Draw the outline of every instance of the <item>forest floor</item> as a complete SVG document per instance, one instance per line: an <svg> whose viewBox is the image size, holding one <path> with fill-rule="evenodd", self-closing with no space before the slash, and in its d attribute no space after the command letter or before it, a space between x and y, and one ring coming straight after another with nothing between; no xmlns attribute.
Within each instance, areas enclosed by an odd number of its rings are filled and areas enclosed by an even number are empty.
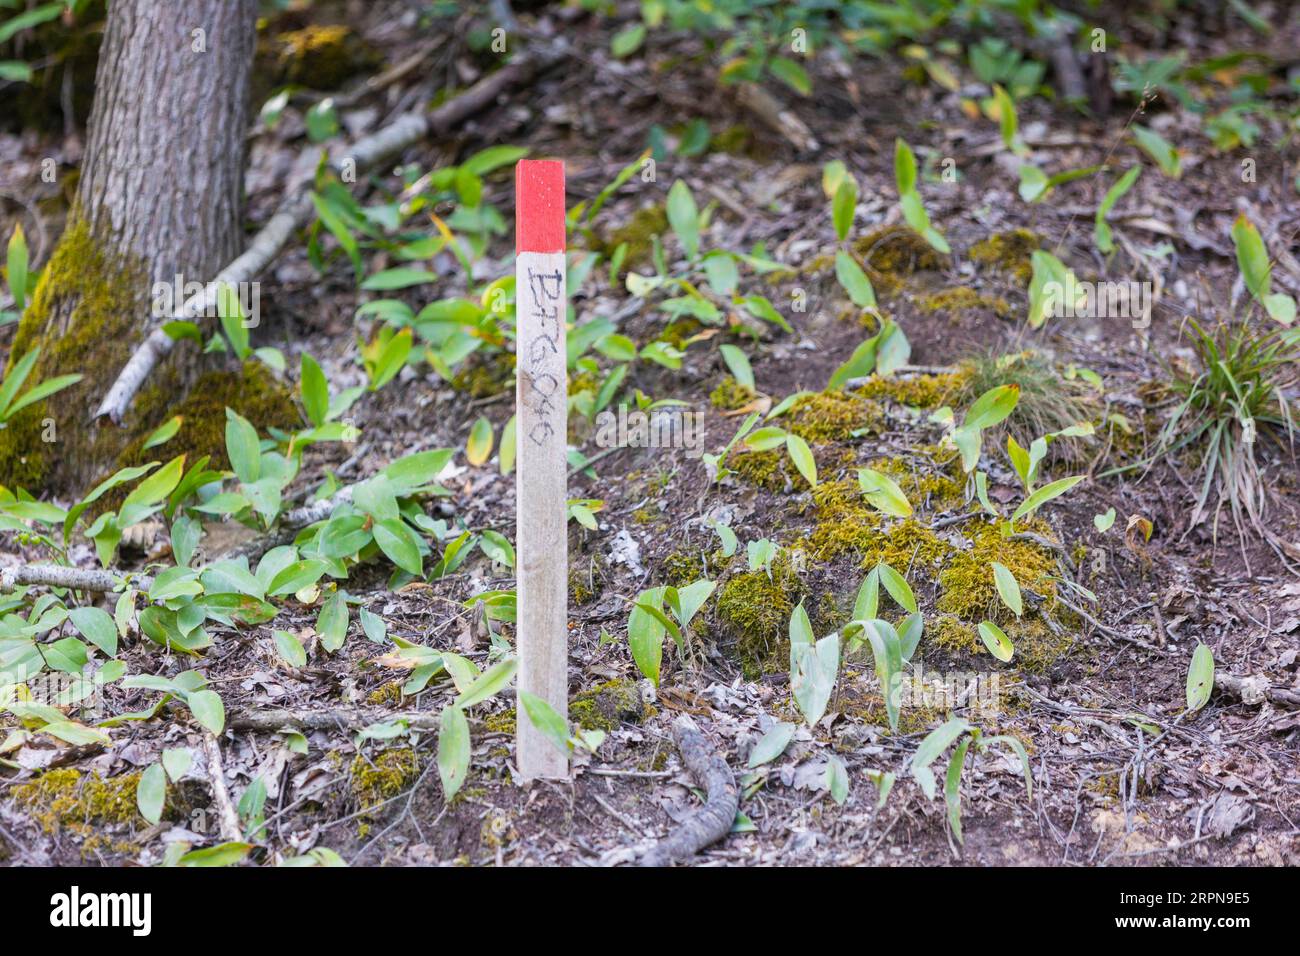
<svg viewBox="0 0 1300 956"><path fill-rule="evenodd" d="M1262 140L1253 150L1259 181L1242 183L1239 154L1216 153L1165 103L1141 118L1184 151L1182 179L1163 178L1126 136L1132 105L1092 120L1038 98L1020 103L1021 133L1035 162L1048 169L1147 164L1111 225L1125 238L1109 262L1091 244L1092 214L1113 177L1068 182L1049 203L1024 204L995 123L966 114L958 94L866 60L813 70L813 97L780 90L820 146L801 151L741 107L691 38L656 36L630 59L609 57L610 24L581 17L563 25L573 58L466 124L452 140L410 148L403 161L434 170L496 143L566 160L570 204L591 197L645 149L657 124L671 146L690 119L707 122L714 146L689 158L669 150L649 183L635 175L596 216L594 234L607 240L628 223L652 221L678 178L713 209L701 246L747 252L758 241L783 270L745 279L790 318L793 334L766 323L753 338L668 317L597 267L574 289L578 321L618 315L619 331L642 345L667 335L686 345L679 370L637 362L627 384L703 413L705 452L721 451L749 410L766 411L799 389L822 396L790 414L811 440L821 480L812 491L779 452L746 452L720 482L685 449L616 449L571 476L570 495L604 501L594 532L571 522L570 686L575 716L609 733L594 755L576 756L573 781L516 785L511 702L497 697L476 709L471 770L462 792L444 802L430 733L395 741L361 740L353 723L309 731L303 754L283 734L242 729L238 716L272 708L313 715L436 712L457 693L447 678L403 699L407 663L360 633L333 656L312 648L317 609L288 601L274 625L304 637L310 664L290 669L275 652L270 626L219 628L199 667L222 695L231 727L221 740L227 780L236 796L258 775L268 785L263 844L273 860L328 846L352 864L596 864L627 861L700 803L670 736L675 716L690 713L742 780L737 831L698 857L703 864L1291 864L1300 862L1300 718L1293 709L1216 694L1201 711L1184 715L1187 668L1198 642L1210 646L1219 672L1300 685L1300 581L1270 547L1234 532L1229 515L1189 528L1197 469L1188 461L1102 478L1108 469L1141 461L1166 405L1159 386L1189 354L1183 318L1241 305L1230 227L1244 209L1273 242L1300 233L1300 212L1285 155ZM1002 665L974 637L973 624L998 606L989 582L971 585L976 606L954 611L938 578L974 548L1010 553L979 530L992 527L959 479L930 411L972 400L964 360L1000 357L1079 415L1103 423L1091 439L1062 443L1047 463L1053 475L1091 478L1041 510L1033 528L1055 547L1027 545L1013 557L1048 562L1097 597L1084 616L1045 597L1022 621L1007 621L1018 656ZM969 761L962 783L963 846L953 841L942 794L929 800L906 770L918 742L945 718L945 707L906 705L898 733L890 732L869 653L847 657L825 718L809 729L792 703L783 642L791 610L802 600L819 636L846 623L863 577L883 553L906 572L928 622L914 663L933 676L976 672L996 696L988 709L956 708L988 732L1018 736L1030 753L1034 792L1027 796L1017 758L993 749ZM207 798L200 765L162 824L86 811L92 827L67 826L31 782L62 767L113 780L153 762L164 747L188 746L202 763L201 736L181 719L125 724L108 747L78 750L31 738L0 772L0 858L16 863L157 863L168 841L204 842ZM304 498L330 471L354 481L415 450L464 447L474 421L485 415L498 433L514 411L509 374L471 394L413 361L392 385L353 406L359 441L310 448L293 490ZM362 383L354 312L365 301L344 258L319 275L299 241L263 277L258 343L314 354L334 389ZM513 628L466 602L479 592L514 586L511 572L478 553L449 576L387 589L388 566L358 567L347 588L398 637L479 660ZM914 370L827 399L827 380L870 332L834 279L836 242L821 168L842 159L861 187L851 242L871 267L881 309L907 333ZM1163 289L1146 330L1123 318L1053 320L1039 332L1025 326L1028 244L1025 229L1086 278L1153 278ZM627 649L628 608L642 589L700 578L719 584L690 631L684 660L669 643L658 689L642 679ZM493 458L476 468L458 454L435 514L514 538L514 483ZM894 137L914 145L937 175L954 158L957 180L924 179L925 204L954 251L938 258L902 231L894 179ZM432 49L429 68L345 113L345 125L371 129L399 103L426 100L448 75L469 83L481 62L451 41ZM893 473L918 510L909 526L873 535L838 485L872 463ZM249 218L259 224L275 208L283 175L302 145L288 121L252 140ZM1285 448L1268 447L1269 528L1300 544L1300 476ZM424 44L376 5L356 29L393 64ZM21 188L39 194L40 159L63 141L31 136L0 140L2 166L31 173ZM729 404L720 341L746 344L758 392ZM1021 491L1001 451L1005 430L985 445L993 503L1014 508ZM139 640L120 652L131 673L172 673L190 666ZM464 276L444 252L441 285L398 293L416 308L464 291ZM781 757L747 770L752 747L780 720L799 727ZM205 560L248 542L251 531L213 522L200 548ZM767 538L782 546L771 576L747 568L745 543ZM1255 36L1196 35L1192 61L1259 41ZM509 233L491 244L482 275L512 271ZM837 803L824 781L831 754L848 769L848 798ZM510 212L512 183L505 169L487 180L488 199ZM106 704L114 714L146 706L148 693L110 690ZM139 566L168 552L161 526L132 553ZM725 559L709 520L730 524L742 547ZM603 451L581 419L571 437L589 459ZM892 793L878 806L875 771L898 774ZM8 536L3 564L39 556ZM1103 389L1061 374L1074 365L1100 374ZM1130 515L1151 521L1150 541L1125 530ZM1008 421L1025 445L1036 436L1028 417ZM1119 518L1103 533L1092 519L1113 507ZM668 257L679 252L661 221Z"/></svg>

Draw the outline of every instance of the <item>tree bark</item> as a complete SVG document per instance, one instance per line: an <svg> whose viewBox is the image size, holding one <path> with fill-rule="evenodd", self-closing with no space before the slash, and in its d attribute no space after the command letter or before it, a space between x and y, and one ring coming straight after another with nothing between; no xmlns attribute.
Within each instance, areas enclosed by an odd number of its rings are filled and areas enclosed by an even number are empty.
<svg viewBox="0 0 1300 956"><path fill-rule="evenodd" d="M169 281L179 272L188 281L204 282L237 253L240 245L246 131L248 123L248 84L254 52L257 0L186 0L164 3L153 0L112 0L99 61L87 149L78 189L81 209L93 230L143 258L151 281Z"/></svg>
<svg viewBox="0 0 1300 956"><path fill-rule="evenodd" d="M81 373L85 378L77 385L25 410L0 431L0 483L54 491L76 491L105 473L139 431L155 425L193 383L200 366L198 350L191 345L173 351L168 376L159 378L157 399L123 430L93 427L90 414L138 342L148 335L155 283L173 283L206 282L241 248L245 135L248 123L248 87L254 54L257 0L112 0L97 70L86 157L78 180L77 203L18 330L9 359L10 367L33 347L42 350L29 384L60 374Z"/></svg>

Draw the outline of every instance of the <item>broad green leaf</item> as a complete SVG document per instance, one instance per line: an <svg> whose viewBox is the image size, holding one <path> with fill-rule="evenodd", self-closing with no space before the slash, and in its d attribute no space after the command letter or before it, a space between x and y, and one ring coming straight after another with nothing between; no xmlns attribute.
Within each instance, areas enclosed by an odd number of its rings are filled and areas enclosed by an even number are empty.
<svg viewBox="0 0 1300 956"><path fill-rule="evenodd" d="M154 762L140 775L135 794L138 810L148 823L156 824L160 821L165 802L166 790L166 776L161 765Z"/></svg>
<svg viewBox="0 0 1300 956"><path fill-rule="evenodd" d="M747 763L748 768L755 768L774 760L784 752L793 738L797 728L795 724L787 722L778 722L772 726L754 746L749 755Z"/></svg>
<svg viewBox="0 0 1300 956"><path fill-rule="evenodd" d="M1013 523L1023 517L1030 515L1043 504L1057 497L1067 491L1086 477L1081 475L1057 480L1037 490L1020 505L1013 514L1011 519Z"/></svg>
<svg viewBox="0 0 1300 956"><path fill-rule="evenodd" d="M226 413L227 420L225 433L227 454L230 460L232 467L240 481L245 484L252 484L261 477L261 462L260 443L254 426L246 419L228 407Z"/></svg>
<svg viewBox="0 0 1300 956"><path fill-rule="evenodd" d="M1007 567L998 562L992 562L991 564L998 593L1004 603L1018 617L1023 614L1023 604L1021 590L1015 577Z"/></svg>
<svg viewBox="0 0 1300 956"><path fill-rule="evenodd" d="M965 760L971 741L968 737L956 747L950 759L945 780L945 796L949 825L958 844L964 843L961 826L960 781Z"/></svg>
<svg viewBox="0 0 1300 956"><path fill-rule="evenodd" d="M788 453L791 459L800 473L813 488L817 486L817 471L815 459L811 450L806 441L801 437L793 433L788 433L785 440Z"/></svg>
<svg viewBox="0 0 1300 956"><path fill-rule="evenodd" d="M519 700L530 723L567 757L569 753L569 726L564 718L542 698L527 692L519 691Z"/></svg>
<svg viewBox="0 0 1300 956"><path fill-rule="evenodd" d="M219 735L224 727L225 714L222 699L216 692L205 689L189 692L187 702L195 718L202 726L215 735Z"/></svg>
<svg viewBox="0 0 1300 956"><path fill-rule="evenodd" d="M518 659L512 656L503 659L482 673L473 684L457 697L454 702L455 706L463 709L474 705L493 696L505 688L513 678L518 666Z"/></svg>
<svg viewBox="0 0 1300 956"><path fill-rule="evenodd" d="M281 659L292 668L300 668L305 666L307 661L306 652L297 636L285 630L276 629L272 632L276 650Z"/></svg>
<svg viewBox="0 0 1300 956"><path fill-rule="evenodd" d="M666 210L670 226L678 238L688 259L695 259L699 248L699 214L692 192L683 180L675 181L668 194Z"/></svg>
<svg viewBox="0 0 1300 956"><path fill-rule="evenodd" d="M104 611L98 607L89 606L69 609L68 616L79 633L110 657L116 656L118 640L118 630L112 618Z"/></svg>
<svg viewBox="0 0 1300 956"><path fill-rule="evenodd" d="M1136 181L1142 170L1142 166L1134 166L1125 173L1107 192L1095 215L1094 230L1094 242L1100 252L1107 255L1115 249L1111 230L1106 220L1114 206L1128 191Z"/></svg>
<svg viewBox="0 0 1300 956"><path fill-rule="evenodd" d="M1197 711L1208 703L1214 686L1215 662L1211 649L1203 643L1198 643L1191 660L1186 681L1186 702L1189 713Z"/></svg>
<svg viewBox="0 0 1300 956"><path fill-rule="evenodd" d="M978 626L978 632L982 641L995 658L1005 663L1010 661L1014 654L1014 647L1010 639L1000 627L991 621L983 621Z"/></svg>
<svg viewBox="0 0 1300 956"><path fill-rule="evenodd" d="M401 569L419 577L423 572L422 556L419 547L419 540L415 532L399 517L376 522L373 528L374 538L381 551Z"/></svg>
<svg viewBox="0 0 1300 956"><path fill-rule="evenodd" d="M848 798L849 790L849 782L847 770L843 762L838 756L831 754L828 758L824 781L826 787L836 804L842 806Z"/></svg>
<svg viewBox="0 0 1300 956"><path fill-rule="evenodd" d="M832 216L833 226L838 240L842 242L846 239L851 229L856 208L859 193L856 182L852 176L846 176L839 184L832 200Z"/></svg>
<svg viewBox="0 0 1300 956"><path fill-rule="evenodd" d="M468 772L470 761L470 735L468 721L464 712L459 706L450 705L444 707L440 715L437 754L437 764L445 801L451 799L462 787Z"/></svg>
<svg viewBox="0 0 1300 956"><path fill-rule="evenodd" d="M918 614L918 606L912 590L903 575L886 563L882 562L876 566L880 573L880 580L886 590L897 603L911 614Z"/></svg>
<svg viewBox="0 0 1300 956"><path fill-rule="evenodd" d="M887 476L871 468L861 468L858 473L860 486L869 504L883 513L897 517L909 517L913 510L906 496L895 482Z"/></svg>
<svg viewBox="0 0 1300 956"><path fill-rule="evenodd" d="M873 287L868 276L851 255L841 250L836 252L835 265L835 272L837 280L849 296L851 301L862 310L876 310L878 306Z"/></svg>
<svg viewBox="0 0 1300 956"><path fill-rule="evenodd" d="M318 363L309 353L303 351L301 359L300 391L305 411L313 425L320 427L327 421L329 409L329 393L326 378Z"/></svg>
<svg viewBox="0 0 1300 956"><path fill-rule="evenodd" d="M333 653L343 646L346 639L349 617L349 608L345 597L342 592L336 592L322 606L318 616L315 629L321 638L321 645L328 652Z"/></svg>

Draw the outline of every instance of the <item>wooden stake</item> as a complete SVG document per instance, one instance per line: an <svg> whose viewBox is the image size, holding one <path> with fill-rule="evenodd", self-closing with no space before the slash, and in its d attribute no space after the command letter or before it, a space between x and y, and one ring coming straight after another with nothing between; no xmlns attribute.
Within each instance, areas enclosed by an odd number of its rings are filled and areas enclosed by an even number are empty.
<svg viewBox="0 0 1300 956"><path fill-rule="evenodd" d="M517 450L517 533L516 537L518 690L539 696L567 720L567 433L565 207L564 167L562 161L522 160L516 166ZM568 777L568 757L534 727L521 706L517 708L517 761L523 779Z"/></svg>

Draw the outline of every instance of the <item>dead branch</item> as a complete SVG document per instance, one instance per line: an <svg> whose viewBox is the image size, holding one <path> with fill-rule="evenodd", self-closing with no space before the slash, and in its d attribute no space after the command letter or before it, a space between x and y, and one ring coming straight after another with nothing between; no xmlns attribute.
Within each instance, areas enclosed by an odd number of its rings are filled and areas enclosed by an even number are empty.
<svg viewBox="0 0 1300 956"><path fill-rule="evenodd" d="M753 83L741 83L738 89L738 102L766 125L783 137L801 152L814 152L819 148L819 144L805 123L791 110L787 108L763 88Z"/></svg>
<svg viewBox="0 0 1300 956"><path fill-rule="evenodd" d="M345 709L295 711L287 709L264 709L237 711L228 715L228 724L232 730L266 733L286 731L310 732L315 731L356 731L381 721L388 722L405 721L410 729L425 732L437 732L441 716L436 712L402 712L372 711ZM481 722L470 719L471 729L481 729Z"/></svg>
<svg viewBox="0 0 1300 956"><path fill-rule="evenodd" d="M726 762L711 746L691 717L683 713L673 724L673 735L686 766L698 784L706 788L707 796L705 806L693 814L643 856L640 862L641 866L666 866L689 858L704 848L726 837L734 822L739 802L739 793L735 779Z"/></svg>
<svg viewBox="0 0 1300 956"><path fill-rule="evenodd" d="M340 174L346 165L361 171L429 136L443 136L471 115L487 107L505 91L526 81L558 58L556 51L523 56L478 82L473 87L429 113L406 113L396 118L390 125L340 151L329 163ZM177 321L190 321L215 309L219 285L249 282L266 268L297 230L306 224L314 208L303 185L293 189L276 212L243 253L224 268L204 289L184 302L171 317ZM92 418L121 424L135 395L162 358L170 352L175 341L158 326L138 346L103 399Z"/></svg>
<svg viewBox="0 0 1300 956"><path fill-rule="evenodd" d="M239 823L239 819L224 779L224 772L218 739L212 734L205 731L203 735L203 743L207 761L207 770L213 798L217 813L221 835L226 842L239 842L242 838L242 830Z"/></svg>
<svg viewBox="0 0 1300 956"><path fill-rule="evenodd" d="M7 593L22 585L55 587L98 592L111 592L128 583L146 591L152 584L152 578L147 575L122 575L109 571L100 571L52 565L35 564L8 568L0 570L0 593Z"/></svg>
<svg viewBox="0 0 1300 956"><path fill-rule="evenodd" d="M1239 698L1244 703L1250 705L1259 704L1266 700L1276 704L1291 707L1300 707L1300 692L1285 688L1273 686L1267 679L1261 676L1242 676L1220 673L1215 674L1214 688L1224 694Z"/></svg>

